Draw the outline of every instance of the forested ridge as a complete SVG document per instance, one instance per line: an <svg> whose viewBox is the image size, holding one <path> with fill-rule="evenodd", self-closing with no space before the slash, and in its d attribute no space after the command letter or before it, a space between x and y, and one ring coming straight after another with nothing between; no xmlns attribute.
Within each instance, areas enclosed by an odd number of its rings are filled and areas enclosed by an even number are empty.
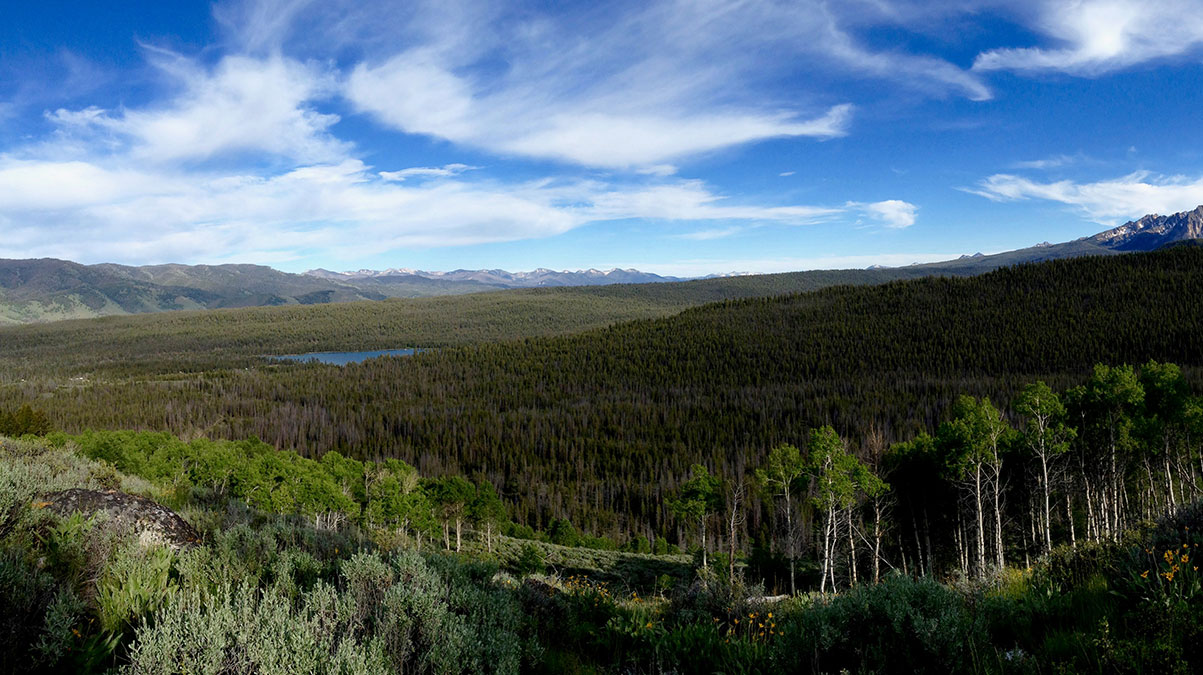
<svg viewBox="0 0 1203 675"><path fill-rule="evenodd" d="M564 517L593 533L623 538L672 530L684 540L683 523L669 512L665 498L698 462L723 475L746 475L780 442L800 442L812 428L827 424L860 447L870 436L890 444L936 428L960 394L1009 401L1022 386L1039 378L1060 391L1085 380L1095 363L1141 363L1153 359L1181 364L1191 382L1203 356L1203 298L1193 291L1203 280L1203 250L1178 248L1161 252L1022 265L967 279L931 278L867 287L841 287L781 297L725 301L664 318L630 322L576 335L474 345L343 367L296 365L79 382L32 380L3 388L3 406L38 400L57 429L144 428L236 439L253 436L313 458L331 450L360 459L404 458L425 475L481 472L498 486L516 520L538 527ZM763 518L754 515L747 528L763 526Z"/></svg>
<svg viewBox="0 0 1203 675"><path fill-rule="evenodd" d="M0 328L0 383L20 378L169 373L260 365L262 355L329 350L367 350L414 346L443 347L572 333L633 319L669 316L691 306L727 299L766 296L813 290L839 284L869 284L938 273L926 267L890 269L817 271L719 278L687 282L515 290L455 296L298 306L189 311L68 321Z"/></svg>

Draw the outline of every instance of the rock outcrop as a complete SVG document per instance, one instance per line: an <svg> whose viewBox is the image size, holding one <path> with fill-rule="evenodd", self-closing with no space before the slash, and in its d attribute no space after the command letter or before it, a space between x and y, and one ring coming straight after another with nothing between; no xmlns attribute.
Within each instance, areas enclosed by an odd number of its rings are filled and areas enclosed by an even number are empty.
<svg viewBox="0 0 1203 675"><path fill-rule="evenodd" d="M113 490L92 490L75 488L63 491L43 494L36 505L65 517L77 511L88 516L103 512L115 523L141 533L149 533L160 538L172 547L179 548L196 545L201 540L195 529L176 513L149 499Z"/></svg>
<svg viewBox="0 0 1203 675"><path fill-rule="evenodd" d="M1145 251L1154 250L1170 243L1203 238L1203 205L1193 210L1164 216L1156 214L1147 215L1139 219L1090 237L1090 241L1118 251Z"/></svg>

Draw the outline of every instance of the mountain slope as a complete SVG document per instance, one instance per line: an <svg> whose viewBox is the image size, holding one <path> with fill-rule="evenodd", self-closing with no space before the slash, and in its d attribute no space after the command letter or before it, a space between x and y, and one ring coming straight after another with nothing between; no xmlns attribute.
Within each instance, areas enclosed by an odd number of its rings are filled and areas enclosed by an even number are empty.
<svg viewBox="0 0 1203 675"><path fill-rule="evenodd" d="M1155 214L1147 215L1136 221L1131 221L1111 230L1090 237L1087 241L1117 251L1149 251L1177 242L1203 238L1203 205L1193 210L1165 216Z"/></svg>
<svg viewBox="0 0 1203 675"><path fill-rule="evenodd" d="M418 277L365 279L353 284L331 279L282 272L262 265L156 265L136 267L113 264L84 265L58 259L31 259L27 260L0 260L0 325L179 310L282 305L306 305L363 300L457 294L493 290L493 286L472 282L448 281Z"/></svg>
<svg viewBox="0 0 1203 675"><path fill-rule="evenodd" d="M359 284L367 280L400 277L415 277L433 280L476 282L499 288L517 288L600 285L638 283L657 283L683 281L676 277L666 277L633 269L558 271L542 268L527 272L509 272L501 269L477 270L460 269L448 272L434 272L407 269L363 270L352 272L333 272L321 269L306 271L306 275L348 283Z"/></svg>
<svg viewBox="0 0 1203 675"><path fill-rule="evenodd" d="M60 260L0 260L0 325L97 316L149 313L173 310L285 305L307 305L390 298L462 294L511 288L600 287L618 284L678 285L682 281L632 269L559 271L544 269L516 273L498 269L440 272L400 269L335 272L319 269L296 275L257 265L157 265L138 267L109 264L87 266ZM991 255L964 256L960 259L898 268L804 272L759 277L780 277L777 281L741 283L736 276L713 279L711 286L684 286L685 290L670 292L684 299L682 306L746 295L745 289L758 286L773 292L812 290L832 283L861 284L936 275L971 276L1018 263L1152 250L1170 243L1203 238L1203 208L1168 216L1150 215L1088 238L1056 244L1047 244ZM615 320L635 317L620 315Z"/></svg>

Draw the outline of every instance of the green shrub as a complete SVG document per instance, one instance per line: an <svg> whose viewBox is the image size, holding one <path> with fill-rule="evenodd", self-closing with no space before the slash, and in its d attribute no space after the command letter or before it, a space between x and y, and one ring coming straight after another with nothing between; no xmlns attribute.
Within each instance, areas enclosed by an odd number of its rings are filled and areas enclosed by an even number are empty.
<svg viewBox="0 0 1203 675"><path fill-rule="evenodd" d="M543 573L546 569L546 560L540 548L531 543L527 543L522 546L519 556L513 565L514 570L518 573L523 575L528 574Z"/></svg>
<svg viewBox="0 0 1203 675"><path fill-rule="evenodd" d="M391 673L379 642L357 640L351 629L354 613L352 598L338 594L330 585L319 584L296 604L272 591L261 592L246 584L220 586L214 594L194 589L178 593L158 614L155 621L141 626L131 653L129 670L133 673L212 673L225 672L286 673Z"/></svg>
<svg viewBox="0 0 1203 675"><path fill-rule="evenodd" d="M176 586L172 577L173 551L164 545L146 542L144 537L140 540L133 540L118 548L112 562L105 569L96 586L97 613L103 630L113 634L131 632L138 622L160 608L168 599Z"/></svg>
<svg viewBox="0 0 1203 675"><path fill-rule="evenodd" d="M38 568L27 556L25 552L4 547L0 551L0 663L0 672L27 672L67 665L70 653L79 641L73 631L83 612L83 604L70 588L59 583L46 571Z"/></svg>
<svg viewBox="0 0 1203 675"><path fill-rule="evenodd" d="M839 596L822 598L799 611L783 612L776 617L782 635L773 648L779 666L792 670L805 669L817 672L896 673L922 673L971 672L977 667L981 650L986 643L982 626L968 610L958 593L932 580L893 576L876 585L861 585Z"/></svg>

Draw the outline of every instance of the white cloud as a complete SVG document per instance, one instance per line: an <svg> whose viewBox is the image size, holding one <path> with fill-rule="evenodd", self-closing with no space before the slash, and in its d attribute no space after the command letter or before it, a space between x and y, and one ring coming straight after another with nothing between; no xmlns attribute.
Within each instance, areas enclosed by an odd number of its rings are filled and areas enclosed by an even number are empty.
<svg viewBox="0 0 1203 675"><path fill-rule="evenodd" d="M796 171L785 171L787 172L782 172L778 174L780 178L781 177L788 177L794 175L795 175Z"/></svg>
<svg viewBox="0 0 1203 675"><path fill-rule="evenodd" d="M410 184L382 179L359 160L299 167L273 177L247 173L199 173L76 161L40 161L0 156L0 220L25 224L20 233L7 231L0 243L0 257L54 256L86 261L149 262L273 261L286 260L318 248L327 256L351 259L403 248L449 246L550 237L591 222L624 219L804 224L850 215L847 207L733 205L698 180L651 186L625 186L586 181L576 182L538 181L522 183L466 182L454 178Z"/></svg>
<svg viewBox="0 0 1203 675"><path fill-rule="evenodd" d="M672 236L677 239L695 241L707 241L725 238L735 235L743 231L746 228L738 227L727 227L725 228L720 228L701 230Z"/></svg>
<svg viewBox="0 0 1203 675"><path fill-rule="evenodd" d="M1083 156L1072 156L1061 154L1037 160L1021 161L1013 163L1011 167L1019 169L1046 170L1063 167L1083 161Z"/></svg>
<svg viewBox="0 0 1203 675"><path fill-rule="evenodd" d="M93 107L77 110L60 109L46 116L65 133L93 141L103 140L96 135L108 135L104 140L128 144L128 152L137 159L156 162L203 160L240 153L266 153L300 162L329 161L344 158L350 146L334 138L328 130L340 118L316 111L309 103L327 97L334 87L331 75L280 56L262 60L243 57L226 57L210 72L183 59L163 60L158 63L182 91L166 105L112 112Z"/></svg>
<svg viewBox="0 0 1203 675"><path fill-rule="evenodd" d="M979 101L991 95L976 75L938 58L899 51L875 51L862 45L844 26L858 10L816 1L789 4L757 1L733 3L662 0L602 11L566 11L555 16L531 11L516 14L493 8L485 21L464 11L465 4L448 0L436 12L423 2L400 19L376 3L333 4L343 16L332 42L372 45L347 79L345 93L354 106L386 126L511 155L552 159L589 166L638 170L729 147L774 138L830 138L847 134L853 107L823 94L809 82L835 73L854 79L874 78L941 96L954 92ZM374 30L407 38L388 42L372 39L364 14L383 17ZM336 12L326 3L312 6L315 12Z"/></svg>
<svg viewBox="0 0 1203 675"><path fill-rule="evenodd" d="M411 133L426 134L507 154L556 159L584 165L612 168L642 168L644 172L662 173L669 168L666 161L748 142L779 137L806 137L829 138L845 134L852 110L850 105L836 105L815 119L799 119L788 113L735 112L699 113L683 110L641 110L640 95L633 91L626 109L606 109L593 100L569 100L549 106L540 99L553 94L548 91L533 100L527 92L510 89L493 94L478 94L472 83L438 64L430 51L422 51L401 54L378 66L358 65L347 80L346 95L359 109L396 128Z"/></svg>
<svg viewBox="0 0 1203 675"><path fill-rule="evenodd" d="M1086 76L1097 75L1155 59L1182 55L1197 51L1203 43L1203 2L1196 0L1081 0L1073 2L1057 1L1043 3L1037 10L1033 28L1064 46L995 49L982 53L976 58L973 68L977 71L995 70L1038 71L1051 70Z"/></svg>
<svg viewBox="0 0 1203 675"><path fill-rule="evenodd" d="M1041 182L1010 174L996 174L980 182L977 187L966 191L1000 202L1036 199L1056 202L1072 206L1092 221L1110 226L1151 213L1167 214L1193 209L1203 203L1203 178L1192 179L1182 176L1158 176L1142 170L1116 179L1085 183L1069 181Z"/></svg>
<svg viewBox="0 0 1203 675"><path fill-rule="evenodd" d="M738 220L769 221L793 224L810 224L824 221L845 213L842 208L815 206L769 206L730 204L720 195L713 194L700 180L684 180L673 184L615 190L593 185L592 194L578 196L577 200L588 199L589 205L579 210L589 220L613 220L633 218L686 221L719 220Z"/></svg>
<svg viewBox="0 0 1203 675"><path fill-rule="evenodd" d="M639 174L663 177L671 176L677 173L678 169L675 165L669 164L659 164L644 167L637 170Z"/></svg>
<svg viewBox="0 0 1203 675"><path fill-rule="evenodd" d="M454 163L439 167L415 167L394 171L382 171L377 174L386 181L402 182L408 178L418 177L435 178L455 176L466 171L480 168L458 163Z"/></svg>
<svg viewBox="0 0 1203 675"><path fill-rule="evenodd" d="M872 218L888 228L895 229L901 229L909 227L915 223L918 207L913 204L899 200L886 200L880 202L857 204L859 203L849 203L850 207L859 209Z"/></svg>
<svg viewBox="0 0 1203 675"><path fill-rule="evenodd" d="M886 60L861 47L822 6L796 7L754 0L747 3L659 1L615 11L572 11L555 16L454 2L384 3L361 9L359 3L274 0L244 5L245 13L218 9L217 20L237 29L238 52L203 62L143 44L165 91L144 106L60 108L44 113L54 133L0 153L0 256L48 255L94 261L281 261L318 251L344 260L409 247L452 246L553 236L591 222L631 219L700 224L686 239L715 239L767 223L797 225L867 217L893 228L914 222L914 206L898 201L825 205L766 204L729 199L701 181L676 178L678 162L697 155L773 138L831 139L849 132L853 107L836 99L802 93L813 63L838 63L843 70L887 79L886 62L895 62L905 83L936 91L981 92L974 77L936 59L891 53ZM499 181L462 164L377 170L364 164L358 148L335 135L339 118L329 110L346 101L392 128L483 148L494 153L557 160L585 166L632 170L618 178ZM323 44L309 42L317 56L303 61L295 30L320 19Z"/></svg>

